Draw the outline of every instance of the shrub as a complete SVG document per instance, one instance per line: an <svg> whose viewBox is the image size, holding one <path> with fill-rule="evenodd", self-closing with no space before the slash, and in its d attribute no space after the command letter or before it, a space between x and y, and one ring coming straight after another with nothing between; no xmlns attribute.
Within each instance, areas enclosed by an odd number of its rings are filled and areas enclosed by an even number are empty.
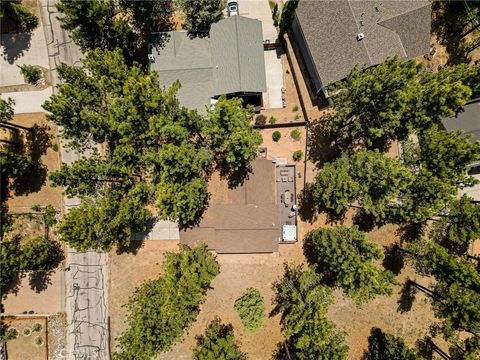
<svg viewBox="0 0 480 360"><path fill-rule="evenodd" d="M57 222L56 217L56 211L52 205L49 205L45 208L44 213L44 217L45 227L46 225L49 229L51 227Z"/></svg>
<svg viewBox="0 0 480 360"><path fill-rule="evenodd" d="M273 116L271 116L269 120L269 124L275 124L277 121L277 119Z"/></svg>
<svg viewBox="0 0 480 360"><path fill-rule="evenodd" d="M265 125L266 123L266 118L267 120L266 116L262 115L257 115L259 116L256 116L255 120L255 124L258 125Z"/></svg>
<svg viewBox="0 0 480 360"><path fill-rule="evenodd" d="M294 162L295 161L300 161L303 157L303 152L300 150L298 150L294 152L292 157L293 157Z"/></svg>
<svg viewBox="0 0 480 360"><path fill-rule="evenodd" d="M38 68L31 65L24 64L17 67L21 68L20 69L27 83L34 85L38 83L38 82L41 78L42 74L42 71Z"/></svg>
<svg viewBox="0 0 480 360"><path fill-rule="evenodd" d="M217 317L207 327L205 334L197 337L197 345L193 350L193 360L227 359L244 360L247 360L246 354L241 352L235 340L232 324L222 324L220 319Z"/></svg>
<svg viewBox="0 0 480 360"><path fill-rule="evenodd" d="M234 309L238 314L247 332L256 332L263 326L263 322L265 317L265 307L263 298L258 290L254 288L248 288L244 294L239 298L235 302Z"/></svg>
<svg viewBox="0 0 480 360"><path fill-rule="evenodd" d="M292 109L292 112L298 112L299 108L299 106L298 105L294 105Z"/></svg>
<svg viewBox="0 0 480 360"><path fill-rule="evenodd" d="M34 341L35 345L40 346L43 344L43 338L41 336L37 336Z"/></svg>
<svg viewBox="0 0 480 360"><path fill-rule="evenodd" d="M299 141L301 137L301 133L297 128L293 130L292 130L290 134L291 138L295 141Z"/></svg>
<svg viewBox="0 0 480 360"><path fill-rule="evenodd" d="M0 337L0 343L9 341L14 340L18 337L18 332L16 329L12 328L5 330L4 335Z"/></svg>
<svg viewBox="0 0 480 360"><path fill-rule="evenodd" d="M58 152L59 148L58 149L58 144L53 144L52 147L53 151Z"/></svg>
<svg viewBox="0 0 480 360"><path fill-rule="evenodd" d="M36 332L40 332L42 329L42 325L39 323L35 323L32 328L33 331Z"/></svg>
<svg viewBox="0 0 480 360"><path fill-rule="evenodd" d="M31 334L31 329L27 327L28 328L24 328L22 333L23 333L24 336L30 336Z"/></svg>
<svg viewBox="0 0 480 360"><path fill-rule="evenodd" d="M281 133L278 131L274 131L272 134L272 140L276 142L278 142L279 141L281 137Z"/></svg>

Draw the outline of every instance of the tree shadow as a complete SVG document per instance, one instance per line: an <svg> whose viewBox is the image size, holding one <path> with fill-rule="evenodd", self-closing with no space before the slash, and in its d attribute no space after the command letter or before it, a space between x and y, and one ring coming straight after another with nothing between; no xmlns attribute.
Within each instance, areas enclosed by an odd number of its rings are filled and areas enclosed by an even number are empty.
<svg viewBox="0 0 480 360"><path fill-rule="evenodd" d="M434 1L432 4L432 14L433 14L431 26L432 31L437 37L441 45L445 47L449 57L447 64L452 65L467 62L469 61L469 54L462 46L462 41L461 36L462 30L462 23L465 20L460 17L465 11L463 2L457 1L451 1L447 2L443 1Z"/></svg>
<svg viewBox="0 0 480 360"><path fill-rule="evenodd" d="M25 52L30 49L31 44L32 32L21 32L17 33L1 34L0 40L0 44L3 50L1 55L5 61L6 61L10 64L12 64L17 60L25 55Z"/></svg>
<svg viewBox="0 0 480 360"><path fill-rule="evenodd" d="M404 253L398 250L398 246L395 244L385 247L384 252L385 256L382 262L383 267L391 272L396 275L400 273L403 268L405 264L405 257Z"/></svg>
<svg viewBox="0 0 480 360"><path fill-rule="evenodd" d="M415 344L418 350L418 354L425 359L432 359L433 355L432 346L431 348L430 340L431 342L430 337L426 335L426 336L423 337L417 340Z"/></svg>
<svg viewBox="0 0 480 360"><path fill-rule="evenodd" d="M301 220L305 222L313 223L317 218L316 205L314 201L312 189L312 184L307 183L300 193L298 199L298 206L299 204L298 214Z"/></svg>
<svg viewBox="0 0 480 360"><path fill-rule="evenodd" d="M25 140L27 151L31 158L31 161L29 167L26 172L16 179L13 185L13 189L16 195L24 195L39 191L46 182L48 171L47 166L41 162L41 157L46 154L47 150L51 145L51 139L52 135L48 133L46 125L39 126L34 124L33 131L28 133Z"/></svg>
<svg viewBox="0 0 480 360"><path fill-rule="evenodd" d="M397 312L404 313L410 311L413 305L417 291L417 289L411 285L411 283L409 279L407 279L404 284L401 291L401 295L398 301L398 305Z"/></svg>
<svg viewBox="0 0 480 360"><path fill-rule="evenodd" d="M367 214L361 207L356 213L353 218L353 221L354 225L358 226L359 230L366 232L369 232L373 230L377 224L374 218L371 214Z"/></svg>
<svg viewBox="0 0 480 360"><path fill-rule="evenodd" d="M307 141L308 155L308 160L314 163L317 168L321 168L326 163L331 162L341 156L341 150L335 143L328 125L328 123L333 115L328 114L317 120L313 121L309 124Z"/></svg>
<svg viewBox="0 0 480 360"><path fill-rule="evenodd" d="M221 180L227 180L228 188L230 189L234 189L245 184L245 183L249 178L252 173L253 175L253 168L250 162L245 162L237 167L237 169L232 169L224 162L219 162L217 169L219 172Z"/></svg>
<svg viewBox="0 0 480 360"><path fill-rule="evenodd" d="M399 236L402 243L405 242L410 243L421 238L425 233L425 223L413 223L409 224L405 224L400 226L396 231L396 235Z"/></svg>

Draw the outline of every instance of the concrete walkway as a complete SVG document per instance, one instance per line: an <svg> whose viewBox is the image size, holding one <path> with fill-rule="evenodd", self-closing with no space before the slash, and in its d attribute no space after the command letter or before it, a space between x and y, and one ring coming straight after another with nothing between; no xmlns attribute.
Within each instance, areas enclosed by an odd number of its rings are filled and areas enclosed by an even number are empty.
<svg viewBox="0 0 480 360"><path fill-rule="evenodd" d="M26 91L22 92L2 93L1 97L6 100L6 99L11 98L15 100L14 112L17 114L25 113L44 112L46 111L42 108L42 104L49 99L53 91L53 87L49 87L45 89L40 91Z"/></svg>

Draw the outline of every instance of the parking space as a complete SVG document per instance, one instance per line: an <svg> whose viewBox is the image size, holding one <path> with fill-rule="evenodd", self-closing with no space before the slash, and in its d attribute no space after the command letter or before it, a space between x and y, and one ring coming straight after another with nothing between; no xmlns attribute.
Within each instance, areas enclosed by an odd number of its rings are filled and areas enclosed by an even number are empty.
<svg viewBox="0 0 480 360"><path fill-rule="evenodd" d="M251 18L260 20L262 22L263 38L264 42L267 40L274 43L277 38L277 33L275 28L273 24L272 14L269 5L268 0L238 0L239 6L239 15Z"/></svg>

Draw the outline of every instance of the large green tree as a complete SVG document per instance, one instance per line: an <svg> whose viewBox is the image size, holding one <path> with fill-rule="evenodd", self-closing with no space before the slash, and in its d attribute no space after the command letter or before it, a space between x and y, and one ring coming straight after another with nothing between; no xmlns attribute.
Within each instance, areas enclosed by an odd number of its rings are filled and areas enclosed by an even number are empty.
<svg viewBox="0 0 480 360"><path fill-rule="evenodd" d="M179 243L180 252L169 252L165 253L162 276L156 279L147 281L135 289L126 306L128 311L126 320L127 328L117 339L117 349L112 358L116 360L150 360L161 352L169 350L175 342L181 339L184 332L195 320L199 311L199 307L205 300L206 292L215 276L219 274L220 269L214 255L208 251L205 245L192 248Z"/></svg>
<svg viewBox="0 0 480 360"><path fill-rule="evenodd" d="M120 50L112 51L97 50L88 53L83 62L83 67L71 67L63 64L58 67L58 73L63 82L58 88L59 92L43 105L50 113L48 118L62 127L62 137L71 140L70 146L88 153L88 157L80 159L69 165L63 164L60 170L49 176L55 185L65 187L67 195L92 197L98 206L107 210L106 203L102 198L109 197L110 209L123 207L114 193L129 193L133 188L141 185L143 195L135 203L139 208L136 220L125 217L119 223L123 225L131 224L136 231L146 215L142 209L146 204L155 205L161 218L178 221L182 226L194 223L203 211L208 199L207 180L214 169L221 169L227 177L232 177L248 170L248 164L255 157L261 137L251 126L252 109L244 109L238 99L227 100L221 97L216 109L203 116L194 111L181 107L176 97L179 83L166 90L161 89L155 73L144 73L138 64L128 67ZM97 232L104 228L103 221L89 210L84 209L84 219L89 221L94 231L82 231L77 238L87 246L98 244ZM70 241L77 246L82 246L75 238L75 232L68 231ZM112 241L105 239L99 243L110 249ZM130 231L124 230L121 242L125 242ZM120 220L112 214L106 218ZM81 227L75 226L71 230L80 231ZM102 154L96 149L103 147Z"/></svg>
<svg viewBox="0 0 480 360"><path fill-rule="evenodd" d="M456 199L449 204L449 213L442 221L445 227L445 239L450 244L465 250L473 240L480 238L480 207L474 204L471 198L464 194L460 199Z"/></svg>
<svg viewBox="0 0 480 360"><path fill-rule="evenodd" d="M173 13L173 2L160 0L146 1L124 0L115 1L103 0L84 1L80 0L62 0L56 5L58 10L65 15L59 18L63 27L71 32L72 40L84 50L97 48L111 50L118 48L122 49L125 56L132 60L135 56L138 61L145 62L149 36L152 31L162 31L171 30L171 17Z"/></svg>
<svg viewBox="0 0 480 360"><path fill-rule="evenodd" d="M312 187L314 199L320 211L329 210L339 214L343 212L353 201L357 201L365 213L369 214L378 222L388 219L391 212L391 206L397 199L401 193L412 181L411 171L397 159L387 157L383 154L376 151L368 151L362 150L350 156L346 155L325 166L317 175Z"/></svg>
<svg viewBox="0 0 480 360"><path fill-rule="evenodd" d="M390 271L382 270L377 267L375 262L383 258L383 253L378 247L367 240L365 234L356 227L349 228L342 226L331 228L323 228L313 231L310 235L306 244L306 254L309 258L310 262L316 265L317 269L325 278L330 283L343 289L347 295L353 299L358 305L369 301L380 295L389 295L393 293L391 286L394 282L393 275Z"/></svg>
<svg viewBox="0 0 480 360"><path fill-rule="evenodd" d="M480 334L480 275L470 262L456 255L449 253L446 249L434 242L427 242L423 241L413 244L409 249L413 257L415 267L421 274L433 276L437 281L434 291L433 300L434 309L439 317L444 319L444 327L447 333L451 333L454 329L461 329L469 331L476 334Z"/></svg>
<svg viewBox="0 0 480 360"><path fill-rule="evenodd" d="M432 75L422 71L422 65L412 61L400 61L396 58L392 58L376 66L367 69L355 68L349 73L345 79L331 86L329 90L333 95L330 100L335 113L329 119L329 124L334 138L344 145L360 144L369 148L386 149L392 140L402 140L415 130L424 129L437 122L444 116L455 116L456 112L472 96L472 91L469 86L468 79L459 79L456 72L467 75L463 68L449 68L451 74Z"/></svg>
<svg viewBox="0 0 480 360"><path fill-rule="evenodd" d="M179 0L179 4L185 16L184 28L195 33L200 32L208 32L212 24L222 19L226 3L226 0Z"/></svg>
<svg viewBox="0 0 480 360"><path fill-rule="evenodd" d="M197 336L197 345L193 350L193 354L192 358L195 360L211 360L215 359L232 360L246 360L247 358L246 354L240 351L234 337L233 326L230 324L224 325L219 318L215 318L208 326L205 332L205 335Z"/></svg>
<svg viewBox="0 0 480 360"><path fill-rule="evenodd" d="M384 332L378 328L372 328L370 336L368 340L368 350L361 359L364 360L422 360L423 358L418 353L416 349L409 348L402 338Z"/></svg>
<svg viewBox="0 0 480 360"><path fill-rule="evenodd" d="M308 360L313 359L336 360L345 359L349 348L344 343L344 333L336 330L335 326L327 317L328 308L333 302L331 291L321 284L321 278L312 267L303 272L300 267L286 265L283 278L274 283L275 296L274 301L275 306L273 313L281 313L282 332L287 340L279 346L276 356L277 359L291 359Z"/></svg>
<svg viewBox="0 0 480 360"><path fill-rule="evenodd" d="M0 244L0 258L2 266L0 268L0 286L3 292L13 283L16 277L23 277L27 271L47 271L53 269L58 263L60 259L58 255L59 251L58 244L53 241L40 237L30 239L22 238L19 235L7 240L3 240Z"/></svg>

